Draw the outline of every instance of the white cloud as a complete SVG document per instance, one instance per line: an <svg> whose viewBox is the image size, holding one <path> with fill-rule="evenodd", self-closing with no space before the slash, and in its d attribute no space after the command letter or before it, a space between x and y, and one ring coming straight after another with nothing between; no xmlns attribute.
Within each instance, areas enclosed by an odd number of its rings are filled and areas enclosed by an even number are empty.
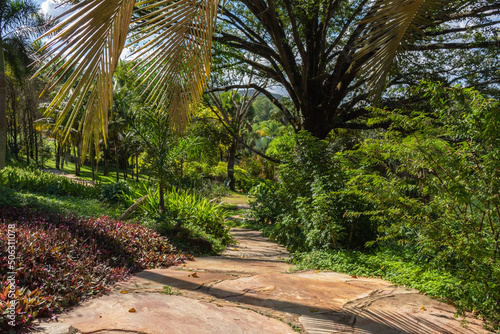
<svg viewBox="0 0 500 334"><path fill-rule="evenodd" d="M40 12L46 15L49 15L53 17L56 17L63 13L68 7L66 6L61 6L53 0L46 0L41 3Z"/></svg>

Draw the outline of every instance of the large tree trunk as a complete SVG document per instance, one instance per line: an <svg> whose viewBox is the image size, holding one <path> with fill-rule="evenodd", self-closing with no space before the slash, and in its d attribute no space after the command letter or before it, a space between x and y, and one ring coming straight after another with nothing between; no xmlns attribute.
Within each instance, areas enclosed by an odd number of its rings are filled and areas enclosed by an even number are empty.
<svg viewBox="0 0 500 334"><path fill-rule="evenodd" d="M4 55L2 45L2 39L0 36L0 170L2 170L5 166L7 147L7 126L6 103L6 85L5 64Z"/></svg>
<svg viewBox="0 0 500 334"><path fill-rule="evenodd" d="M228 154L227 176L227 177L229 181L229 188L233 191L235 191L235 180L234 176L235 156L236 158L238 139L234 137L233 137L231 146L230 146Z"/></svg>

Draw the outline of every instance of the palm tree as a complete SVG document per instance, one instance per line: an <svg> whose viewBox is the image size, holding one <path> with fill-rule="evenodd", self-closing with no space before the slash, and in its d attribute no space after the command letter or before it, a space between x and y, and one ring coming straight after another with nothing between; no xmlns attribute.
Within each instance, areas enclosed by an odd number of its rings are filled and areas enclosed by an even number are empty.
<svg viewBox="0 0 500 334"><path fill-rule="evenodd" d="M76 114L84 107L82 131L84 138L83 149L88 152L91 134L98 148L99 132L105 139L107 135L108 111L112 105L112 75L117 65L127 39L133 40L139 48L134 52L137 63L135 69L140 74L138 82L152 107L158 111L169 113L169 118L175 127L181 128L187 123L189 106L199 101L210 70L211 42L217 16L219 0L80 0L59 18L63 20L45 35L55 34L44 47L46 53L40 58L41 68L37 74L44 70L50 70L51 78L46 90L50 90L60 83L65 83L46 111L50 114L59 107L63 109L58 125L68 118L67 129L71 128ZM353 21L352 29L363 32L356 35L361 39L354 50L352 66L343 74L347 77L359 75L362 71L366 75L367 81L374 92L380 93L391 64L396 55L404 49L405 41L412 38L420 25L425 22L425 14L443 4L443 0L378 0L370 2L360 1L362 9L368 3L372 3L371 13L357 25ZM246 0L244 5L254 8L275 8L274 0ZM338 0L317 0L310 3L327 8L334 6L341 7ZM269 13L260 12L263 16ZM298 30L293 33L300 35Z"/></svg>
<svg viewBox="0 0 500 334"><path fill-rule="evenodd" d="M0 0L0 171L5 166L5 162L7 145L7 127L6 104L6 63L9 63L15 72L19 73L19 69L23 67L18 65L21 60L25 60L25 64L29 53L26 49L26 37L30 36L39 31L43 19L38 13L38 6L30 0Z"/></svg>
<svg viewBox="0 0 500 334"><path fill-rule="evenodd" d="M65 123L67 129L71 128L76 115L83 109L82 133L84 138L83 151L88 152L92 138L97 149L100 136L107 138L108 111L112 106L113 73L117 66L127 39L132 39L139 46L134 55L136 59L140 59L134 69L141 74L137 80L147 96L147 101L155 110L168 113L173 125L178 128L183 128L189 118L186 110L200 99L210 69L211 47L211 39L217 15L218 0L181 0L171 1L147 0L143 1L127 0L88 0L79 2L58 18L62 20L41 37L53 36L42 49L45 53L38 61L42 66L35 76L39 75L42 70L49 70L49 82L44 92L52 89L62 82L62 87L47 109L48 117L59 108L63 111L57 125Z"/></svg>

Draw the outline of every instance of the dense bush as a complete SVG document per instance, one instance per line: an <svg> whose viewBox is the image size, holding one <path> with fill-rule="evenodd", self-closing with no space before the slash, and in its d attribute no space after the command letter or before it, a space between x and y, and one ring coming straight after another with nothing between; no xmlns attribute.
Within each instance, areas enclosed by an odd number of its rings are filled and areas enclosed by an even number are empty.
<svg viewBox="0 0 500 334"><path fill-rule="evenodd" d="M378 213L375 217L383 228L384 238L408 245L417 250L420 257L426 257L429 266L450 272L460 281L456 286L455 302L460 311L471 310L494 321L500 321L500 184L500 107L498 102L485 98L474 90L444 87L439 84L425 82L408 93L428 98L426 111L399 110L391 113L378 109L379 121L386 123L390 120L391 127L380 136L368 139L355 151L348 155L358 166L358 176L352 179L350 185L357 194L377 203Z"/></svg>
<svg viewBox="0 0 500 334"><path fill-rule="evenodd" d="M46 316L93 296L102 294L114 283L126 277L132 272L148 268L167 267L188 259L186 255L179 253L166 238L148 228L138 224L131 224L105 217L89 219L35 212L27 208L18 208L0 207L0 294L1 300L0 325L2 329L10 329L6 311L8 301L6 297L8 282L8 272L16 271L16 293L19 302L17 306L15 322L19 326L37 316ZM9 225L15 225L16 263L14 268L9 267L7 250Z"/></svg>
<svg viewBox="0 0 500 334"><path fill-rule="evenodd" d="M132 189L126 181L122 180L111 184L103 184L98 186L99 198L103 201L107 203L114 203L119 202L122 195L129 194L131 193Z"/></svg>
<svg viewBox="0 0 500 334"><path fill-rule="evenodd" d="M280 182L265 181L253 188L251 192L255 199L252 205L252 213L258 223L269 225L265 230L274 238L285 245L292 251L304 251L318 249L364 248L365 243L376 238L376 227L366 214L351 215L350 212L362 212L371 210L370 204L361 197L348 191L346 184L349 177L343 165L343 161L340 156L330 149L328 142L316 139L305 133L299 133L297 140L297 147L281 157L283 162L279 168L279 174Z"/></svg>
<svg viewBox="0 0 500 334"><path fill-rule="evenodd" d="M204 198L186 190L181 190L174 188L165 194L165 203L166 213L162 216L159 211L159 191L152 192L150 188L143 184L142 188L136 189L135 193L128 196L124 196L124 200L130 205L134 204L136 200L145 196L149 195L140 206L142 215L149 226L164 234L168 234L180 226L190 231L189 235L181 235L186 238L193 237L207 239L212 245L213 252L220 252L233 240L225 223L228 214L221 205L214 200L210 201Z"/></svg>
<svg viewBox="0 0 500 334"><path fill-rule="evenodd" d="M33 192L65 196L84 197L92 197L96 195L96 188L73 182L72 180L62 176L46 172L44 172L32 167L28 168L12 167L11 166L3 169L0 173L0 185L19 191L20 190L27 190Z"/></svg>

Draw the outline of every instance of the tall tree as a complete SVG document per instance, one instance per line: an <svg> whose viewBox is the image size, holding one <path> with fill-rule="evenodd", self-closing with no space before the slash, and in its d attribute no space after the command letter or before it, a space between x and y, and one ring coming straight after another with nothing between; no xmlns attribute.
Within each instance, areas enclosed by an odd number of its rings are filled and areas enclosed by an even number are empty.
<svg viewBox="0 0 500 334"><path fill-rule="evenodd" d="M310 0L242 0L230 2L225 6L222 18L223 24L216 34L215 39L226 47L226 56L231 55L230 62L242 62L262 75L280 84L290 97L300 114L298 119L264 87L257 85L251 86L267 96L289 119L296 128L309 130L315 137L325 138L333 128L366 128L366 123L358 121L370 111L366 108L388 86L417 83L416 77L424 77L490 88L500 83L497 70L500 62L498 55L500 41L498 37L500 4L497 0L455 0L451 1L433 0ZM241 85L231 85L227 89L241 88ZM400 65L393 67L395 57Z"/></svg>
<svg viewBox="0 0 500 334"><path fill-rule="evenodd" d="M19 69L19 60L27 58L28 53L25 47L25 38L38 31L43 21L38 13L39 8L32 0L0 0L0 171L5 165L7 145L7 127L6 104L6 61L15 69Z"/></svg>
<svg viewBox="0 0 500 334"><path fill-rule="evenodd" d="M227 156L227 177L229 181L229 188L234 191L236 186L235 184L234 169L239 142L241 141L242 132L244 125L248 123L249 112L255 99L259 95L258 91L254 91L251 95L247 89L242 97L238 91L233 91L220 94L215 92L210 93L211 100L215 106L212 110L216 117L226 130L231 138L231 143L228 149Z"/></svg>

